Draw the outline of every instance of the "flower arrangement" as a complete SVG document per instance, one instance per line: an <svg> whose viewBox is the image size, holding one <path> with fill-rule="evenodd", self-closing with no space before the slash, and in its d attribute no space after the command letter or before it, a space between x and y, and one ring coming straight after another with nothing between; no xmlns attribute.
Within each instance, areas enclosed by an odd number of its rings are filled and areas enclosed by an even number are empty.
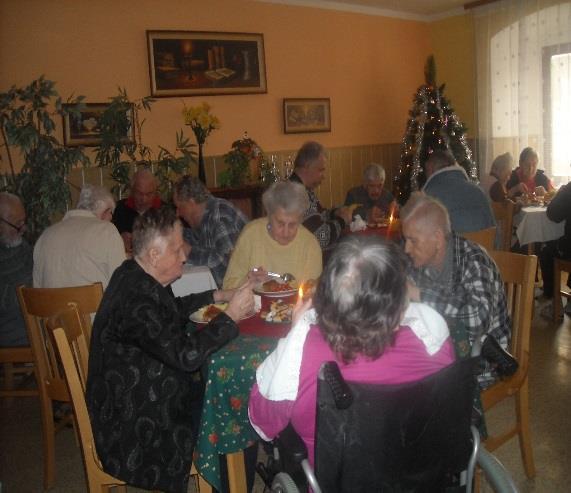
<svg viewBox="0 0 571 493"><path fill-rule="evenodd" d="M182 112L185 124L191 127L199 145L205 143L206 139L213 130L220 128L220 120L214 115L210 113L211 107L208 103L204 102L200 105L195 107L183 108Z"/></svg>

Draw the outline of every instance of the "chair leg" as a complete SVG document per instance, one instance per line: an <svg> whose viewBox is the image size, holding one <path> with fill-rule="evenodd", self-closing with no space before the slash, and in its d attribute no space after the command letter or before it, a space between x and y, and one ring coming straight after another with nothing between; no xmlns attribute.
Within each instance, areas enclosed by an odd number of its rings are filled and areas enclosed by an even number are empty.
<svg viewBox="0 0 571 493"><path fill-rule="evenodd" d="M530 431L529 408L529 401L528 378L526 377L525 381L515 396L516 404L516 413L518 424L518 430L521 454L526 476L530 479L534 478L536 474L534 462Z"/></svg>
<svg viewBox="0 0 571 493"><path fill-rule="evenodd" d="M553 321L558 322L561 315L562 304L560 292L561 290L561 271L558 264L558 260L556 258L554 262L553 291Z"/></svg>
<svg viewBox="0 0 571 493"><path fill-rule="evenodd" d="M55 431L53 411L53 401L44 395L41 396L42 431L43 449L44 471L44 490L49 490L54 486L55 482Z"/></svg>
<svg viewBox="0 0 571 493"><path fill-rule="evenodd" d="M4 365L4 386L6 390L14 390L14 364L10 362L6 362ZM4 400L7 406L11 405L14 399L13 397L9 397Z"/></svg>

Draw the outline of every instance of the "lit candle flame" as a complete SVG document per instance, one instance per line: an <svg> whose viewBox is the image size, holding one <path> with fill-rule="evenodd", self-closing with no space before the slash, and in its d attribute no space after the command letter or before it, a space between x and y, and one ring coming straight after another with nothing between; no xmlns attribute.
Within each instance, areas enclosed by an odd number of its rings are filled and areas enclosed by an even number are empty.
<svg viewBox="0 0 571 493"><path fill-rule="evenodd" d="M298 299L303 300L303 289L301 285L300 286L298 290Z"/></svg>

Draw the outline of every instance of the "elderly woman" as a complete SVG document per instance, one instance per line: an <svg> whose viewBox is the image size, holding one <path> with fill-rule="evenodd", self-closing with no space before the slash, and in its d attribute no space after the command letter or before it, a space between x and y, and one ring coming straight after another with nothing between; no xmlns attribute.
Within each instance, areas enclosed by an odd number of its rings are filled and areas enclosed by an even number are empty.
<svg viewBox="0 0 571 493"><path fill-rule="evenodd" d="M392 194L384 188L386 177L385 169L380 164L372 163L365 168L363 175L363 184L348 191L345 201L345 206L360 205L352 212L361 216L363 220L375 221L389 215L391 210L396 207L396 203Z"/></svg>
<svg viewBox="0 0 571 493"><path fill-rule="evenodd" d="M183 249L182 226L172 209L148 209L136 220L133 230L133 259L127 260L114 272L95 318L91 342L86 396L97 452L106 472L136 487L172 492L186 492L199 416L195 411L201 398L191 375L205 362L208 356L239 334L235 321L253 310L253 295L247 286L235 291L210 291L179 298L173 296L168 285L180 276L185 258ZM207 303L229 300L228 308L198 331L189 320L189 314Z"/></svg>
<svg viewBox="0 0 571 493"><path fill-rule="evenodd" d="M407 262L399 246L376 237L348 237L337 246L328 262L320 279L313 301L315 309L305 313L300 321L294 325L286 339L259 367L249 401L249 414L251 423L264 440L272 439L291 422L307 446L310 459L313 463L317 375L322 362L337 361L344 378L349 381L384 384L396 384L419 380L454 362L454 354L447 327L442 317L426 305L415 303L408 305L406 271ZM292 379L290 375L299 375L299 379Z"/></svg>
<svg viewBox="0 0 571 493"><path fill-rule="evenodd" d="M542 197L547 192L554 190L550 180L545 174L543 170L538 170L538 154L532 147L525 147L521 153L519 159L519 167L513 171L506 185L508 192L519 185L519 189L514 192L513 196L518 196L525 193L534 193Z"/></svg>
<svg viewBox="0 0 571 493"><path fill-rule="evenodd" d="M493 202L503 202L508 199L512 199L516 195L526 190L525 185L520 183L508 190L506 186L512 172L513 162L513 158L509 151L496 157L493 162L488 176L484 177L480 184L486 195L490 197Z"/></svg>
<svg viewBox="0 0 571 493"><path fill-rule="evenodd" d="M303 185L293 182L276 182L264 194L262 200L268 216L250 222L244 227L233 251L223 283L224 289L233 288L240 285L248 278L255 282L260 282L266 279L266 271L293 274L298 281L318 278L322 269L322 253L316 238L301 224L304 214L308 207L308 197Z"/></svg>

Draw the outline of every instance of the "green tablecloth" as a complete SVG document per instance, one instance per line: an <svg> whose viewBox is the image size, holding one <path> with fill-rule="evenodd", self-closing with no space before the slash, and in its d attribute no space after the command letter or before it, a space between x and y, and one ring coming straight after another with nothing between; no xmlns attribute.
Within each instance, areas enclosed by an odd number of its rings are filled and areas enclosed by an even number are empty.
<svg viewBox="0 0 571 493"><path fill-rule="evenodd" d="M256 369L277 344L277 338L240 335L239 337L212 355L208 362L206 385L200 428L195 451L194 463L201 475L216 489L220 489L219 455L243 450L254 443L259 438L249 423L247 407L249 394L254 382Z"/></svg>

